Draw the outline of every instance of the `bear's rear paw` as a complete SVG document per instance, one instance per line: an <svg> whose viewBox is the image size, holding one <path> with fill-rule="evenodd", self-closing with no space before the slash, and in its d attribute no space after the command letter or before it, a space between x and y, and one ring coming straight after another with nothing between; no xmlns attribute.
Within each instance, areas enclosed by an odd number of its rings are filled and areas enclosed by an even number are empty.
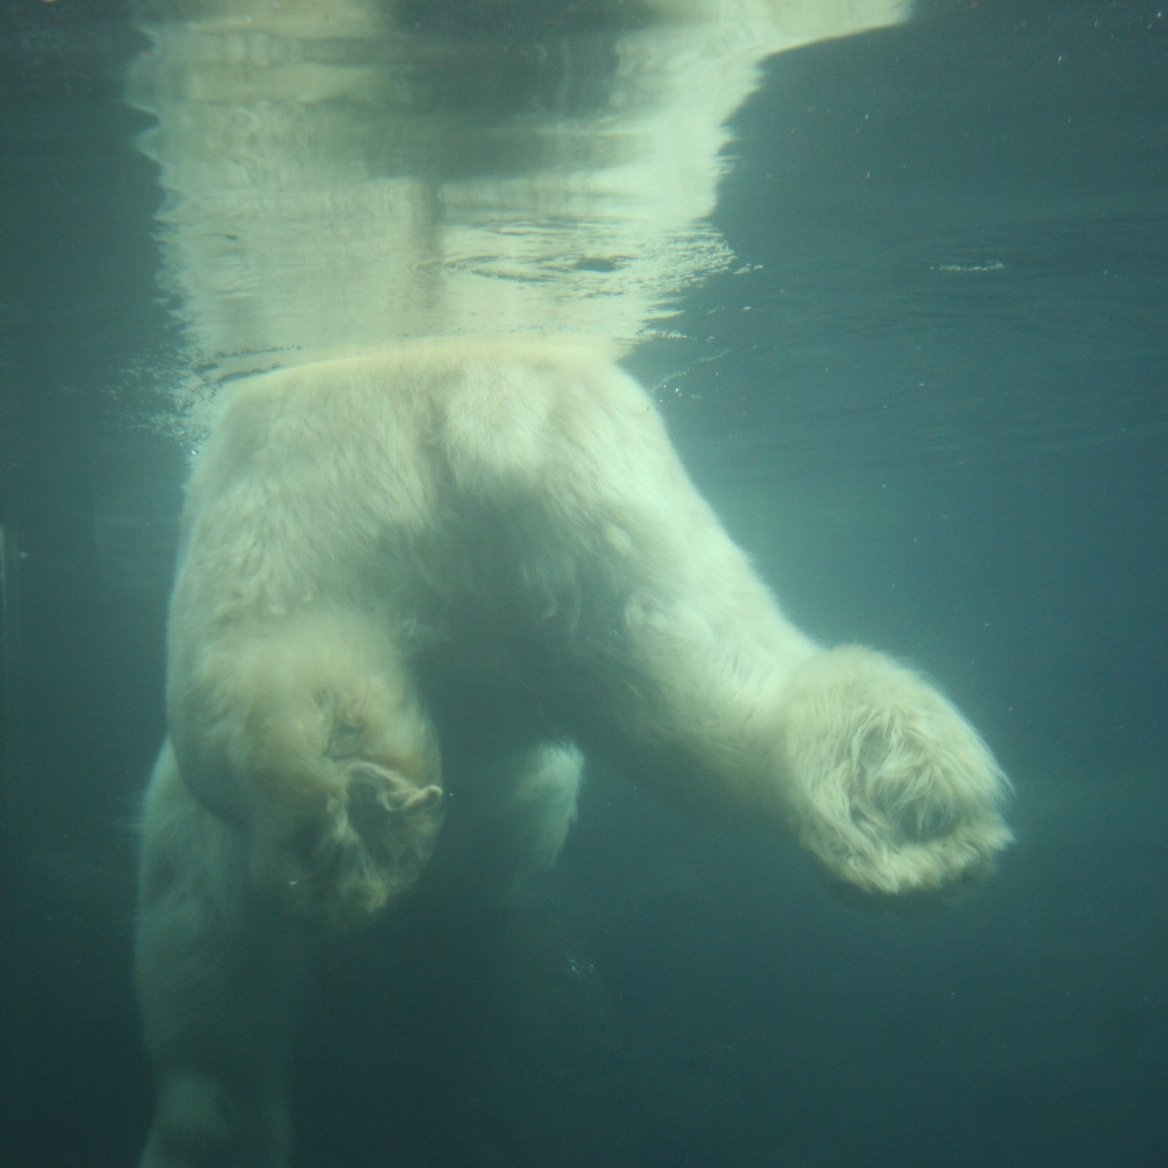
<svg viewBox="0 0 1168 1168"><path fill-rule="evenodd" d="M817 654L798 670L785 696L783 713L786 792L791 817L800 840L824 866L830 878L862 892L880 894L931 892L965 883L991 868L995 854L1013 838L999 812L1009 784L987 748L957 710L923 679L879 653L858 647L845 647Z"/></svg>
<svg viewBox="0 0 1168 1168"><path fill-rule="evenodd" d="M359 758L338 764L342 780L273 850L256 849L263 860L260 880L294 916L322 923L331 930L345 930L364 923L417 879L431 855L442 820L442 789L434 784L419 786L388 767Z"/></svg>

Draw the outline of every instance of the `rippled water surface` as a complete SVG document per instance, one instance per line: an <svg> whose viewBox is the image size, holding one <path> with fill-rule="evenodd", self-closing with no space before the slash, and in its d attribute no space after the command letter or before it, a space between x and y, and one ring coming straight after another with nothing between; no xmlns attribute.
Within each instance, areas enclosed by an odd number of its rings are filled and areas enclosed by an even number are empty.
<svg viewBox="0 0 1168 1168"><path fill-rule="evenodd" d="M50 1168L133 1164L151 1100L129 985L133 806L160 735L163 617L186 455L221 377L305 352L372 345L383 316L396 334L470 329L469 302L501 326L620 333L696 478L801 623L824 640L863 639L921 663L973 715L1015 779L1017 842L994 882L970 899L918 920L869 915L829 899L791 847L678 818L610 775L594 775L563 867L543 901L504 921L447 914L399 923L398 945L338 961L305 1034L294 1071L301 1165L824 1168L1153 1165L1168 1145L1167 885L1168 493L1168 16L1153 3L922 0L905 22L776 54L724 135L714 123L669 134L637 122L673 178L628 215L611 198L590 221L574 208L581 118L596 115L589 150L630 149L612 101L616 26L569 27L596 49L574 73L531 56L580 5L513 4L509 26L463 24L465 68L441 90L422 72L434 133L421 133L386 84L386 45L345 66L368 72L359 139L337 140L329 174L311 168L278 206L271 154L242 211L221 175L210 212L159 159L158 103L124 96L158 51L121 4L29 1L0 12L0 479L7 548L5 834L1 1161ZM373 242L354 228L370 210L336 193L407 207L429 231L424 240L395 217ZM533 95L561 115L537 159L512 114ZM486 49L510 44L525 66L500 74ZM654 79L647 66L626 80L633 106Z"/></svg>

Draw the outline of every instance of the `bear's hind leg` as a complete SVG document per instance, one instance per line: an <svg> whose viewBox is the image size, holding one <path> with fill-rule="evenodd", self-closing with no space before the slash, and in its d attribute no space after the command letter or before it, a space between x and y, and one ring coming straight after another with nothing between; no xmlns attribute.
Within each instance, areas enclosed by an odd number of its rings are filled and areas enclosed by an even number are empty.
<svg viewBox="0 0 1168 1168"><path fill-rule="evenodd" d="M697 808L721 797L753 814L787 822L834 878L870 894L942 889L984 870L1010 837L999 810L1008 785L987 749L954 707L923 679L881 654L854 647L823 649L793 625L688 478L647 395L619 369L579 353L544 351L491 381L493 408L509 425L491 427L488 415L466 408L446 437L460 479L480 493L507 501L514 528L527 534L517 575L528 592L533 625L557 644L555 660L582 678L589 714L602 710L591 739L607 744L613 731L652 755L645 772L662 790ZM532 483L531 491L517 493L516 482Z"/></svg>
<svg viewBox="0 0 1168 1168"><path fill-rule="evenodd" d="M900 894L955 887L991 868L995 854L1013 838L999 811L1010 786L987 747L954 706L925 679L881 653L858 646L843 646L818 653L800 668L784 692L782 744L790 817L800 841L815 855L832 880L867 893Z"/></svg>
<svg viewBox="0 0 1168 1168"><path fill-rule="evenodd" d="M170 714L175 751L186 782L206 805L247 830L252 881L294 916L328 930L360 925L416 879L429 857L441 820L438 752L433 730L383 623L362 612L306 610L288 617L245 623L215 637L194 638L172 664Z"/></svg>

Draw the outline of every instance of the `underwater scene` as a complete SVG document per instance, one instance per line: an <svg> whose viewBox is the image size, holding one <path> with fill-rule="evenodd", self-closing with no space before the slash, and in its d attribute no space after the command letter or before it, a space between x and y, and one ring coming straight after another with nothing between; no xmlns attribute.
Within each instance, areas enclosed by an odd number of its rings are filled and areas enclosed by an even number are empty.
<svg viewBox="0 0 1168 1168"><path fill-rule="evenodd" d="M1168 9L1139 0L6 0L0 3L0 818L0 1168L1129 1168L1168 1160Z"/></svg>

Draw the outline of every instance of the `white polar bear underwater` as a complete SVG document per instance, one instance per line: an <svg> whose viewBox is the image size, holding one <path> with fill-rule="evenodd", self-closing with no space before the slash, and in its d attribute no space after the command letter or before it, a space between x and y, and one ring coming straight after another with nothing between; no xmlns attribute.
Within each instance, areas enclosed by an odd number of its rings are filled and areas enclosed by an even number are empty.
<svg viewBox="0 0 1168 1168"><path fill-rule="evenodd" d="M445 815L444 741L475 734L494 835L513 869L551 864L573 819L585 748L630 758L665 797L698 809L721 801L795 834L832 882L881 899L944 890L984 873L1011 836L999 813L1008 785L989 751L955 708L921 677L871 648L819 646L793 626L687 478L650 397L615 362L623 348L664 316L670 293L726 258L704 217L713 205L725 120L751 91L759 61L784 47L901 20L902 3L672 0L619 4L567 5L547 5L561 20L519 35L500 0L497 35L476 26L484 5L212 0L142 7L153 45L134 72L130 94L158 120L147 142L169 195L160 215L168 283L179 297L195 364L225 385L190 480L169 627L168 738L144 806L137 975L147 1040L160 1088L144 1168L279 1168L290 1161L285 1072L297 1001L313 947L372 920L420 876ZM504 40L527 73L505 82L491 54Z"/></svg>

